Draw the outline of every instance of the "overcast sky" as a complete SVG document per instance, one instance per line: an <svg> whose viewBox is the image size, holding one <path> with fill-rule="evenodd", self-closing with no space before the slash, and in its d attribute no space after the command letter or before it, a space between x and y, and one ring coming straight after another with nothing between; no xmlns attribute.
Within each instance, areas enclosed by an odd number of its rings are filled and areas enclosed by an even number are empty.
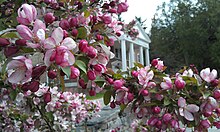
<svg viewBox="0 0 220 132"><path fill-rule="evenodd" d="M123 13L122 16L122 17L125 21L127 23L134 19L136 17L134 16L141 17L143 21L144 20L146 19L145 25L147 26L146 32L148 32L150 30L151 24L151 20L153 17L156 11L158 5L161 5L163 1L170 1L168 0L128 0L129 8L128 7L128 12Z"/></svg>

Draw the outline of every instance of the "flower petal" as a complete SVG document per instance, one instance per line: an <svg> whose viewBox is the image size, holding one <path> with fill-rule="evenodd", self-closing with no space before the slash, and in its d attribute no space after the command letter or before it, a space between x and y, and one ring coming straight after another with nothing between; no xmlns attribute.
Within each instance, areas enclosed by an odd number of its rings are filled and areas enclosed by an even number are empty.
<svg viewBox="0 0 220 132"><path fill-rule="evenodd" d="M65 46L65 48L66 46L68 50L72 50L76 48L77 44L76 46L76 43L72 38L68 37L64 39L61 45Z"/></svg>
<svg viewBox="0 0 220 132"><path fill-rule="evenodd" d="M193 121L194 119L193 115L191 114L193 113L191 113L185 109L184 108L183 114L184 112L184 117L189 121Z"/></svg>
<svg viewBox="0 0 220 132"><path fill-rule="evenodd" d="M34 24L33 30L34 34L38 34L37 33L39 29L43 29L45 31L46 30L46 26L41 20L37 19L36 20Z"/></svg>
<svg viewBox="0 0 220 132"><path fill-rule="evenodd" d="M197 105L193 104L190 104L186 106L186 110L187 110L192 113L198 112L199 111L199 107Z"/></svg>
<svg viewBox="0 0 220 132"><path fill-rule="evenodd" d="M183 108L184 107L186 106L186 100L182 97L181 96L178 100L178 106Z"/></svg>
<svg viewBox="0 0 220 132"><path fill-rule="evenodd" d="M56 43L54 39L51 37L47 38L44 42L44 48L48 49L52 49L56 47Z"/></svg>
<svg viewBox="0 0 220 132"><path fill-rule="evenodd" d="M75 58L73 54L69 51L67 51L68 55L68 59L69 65L73 65L75 62Z"/></svg>
<svg viewBox="0 0 220 132"><path fill-rule="evenodd" d="M184 112L183 114L184 109L183 108L179 108L179 112L181 116L184 116Z"/></svg>
<svg viewBox="0 0 220 132"><path fill-rule="evenodd" d="M28 47L33 48L39 48L41 46L39 44L35 44L30 42L28 42L26 43Z"/></svg>
<svg viewBox="0 0 220 132"><path fill-rule="evenodd" d="M55 40L56 44L59 44L63 39L63 31L61 27L59 27L55 29L52 34L51 37Z"/></svg>
<svg viewBox="0 0 220 132"><path fill-rule="evenodd" d="M21 37L27 40L31 40L33 35L32 32L27 26L23 25L18 25L16 28L17 31Z"/></svg>
<svg viewBox="0 0 220 132"><path fill-rule="evenodd" d="M8 81L13 84L15 84L21 81L22 81L23 78L25 78L25 69L21 69L17 70L11 74L8 78Z"/></svg>
<svg viewBox="0 0 220 132"><path fill-rule="evenodd" d="M51 63L50 58L54 51L55 53L55 50L53 49L49 49L51 50L47 50L45 54L44 61L44 62L46 66L50 66L50 65L52 62Z"/></svg>

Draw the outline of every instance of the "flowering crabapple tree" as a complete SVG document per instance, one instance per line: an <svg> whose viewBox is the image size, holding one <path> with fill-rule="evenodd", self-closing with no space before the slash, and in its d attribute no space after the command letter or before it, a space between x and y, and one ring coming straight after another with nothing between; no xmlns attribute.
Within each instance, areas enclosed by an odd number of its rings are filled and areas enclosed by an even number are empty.
<svg viewBox="0 0 220 132"><path fill-rule="evenodd" d="M139 33L132 27L136 24L134 21L128 24L118 21L117 16L127 11L128 7L126 1L118 0L101 1L97 0L43 0L31 1L31 0L19 6L16 17L17 25L13 28L2 31L0 40L1 52L5 54L1 64L0 111L0 128L4 131L71 131L75 129L76 125L96 116L98 111L100 111L100 104L94 101L88 100L85 94L68 92L65 88L64 78L75 79L80 84L78 88L88 90L90 96L94 96L100 92L104 93L103 100L106 105L110 104L111 109L120 106L120 113L128 111L134 115L137 119L131 125L134 131L185 131L185 128L192 128L196 131L202 131L214 126L220 129L220 123L219 119L220 111L219 107L220 91L218 87L217 71L209 68L204 69L200 72L193 66L182 69L174 75L169 75L164 72L166 68L161 60L157 59L153 60L150 66L146 66L136 63L134 68L129 69L126 71L114 73L107 65L109 60L115 56L110 49L114 44L115 39L124 33L128 34L131 38L135 39ZM49 80L45 81L45 76Z"/></svg>

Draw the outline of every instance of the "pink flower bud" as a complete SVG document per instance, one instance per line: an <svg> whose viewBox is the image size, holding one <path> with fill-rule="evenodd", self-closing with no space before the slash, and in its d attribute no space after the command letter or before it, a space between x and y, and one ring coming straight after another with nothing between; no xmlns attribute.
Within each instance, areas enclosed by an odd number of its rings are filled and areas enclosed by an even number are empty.
<svg viewBox="0 0 220 132"><path fill-rule="evenodd" d="M90 46L87 48L87 53L88 57L93 58L95 58L97 54L97 51L94 47Z"/></svg>
<svg viewBox="0 0 220 132"><path fill-rule="evenodd" d="M164 96L160 94L156 94L155 96L157 100L161 101L164 97L162 97Z"/></svg>
<svg viewBox="0 0 220 132"><path fill-rule="evenodd" d="M133 77L138 77L138 72L136 71L132 71L131 73Z"/></svg>
<svg viewBox="0 0 220 132"><path fill-rule="evenodd" d="M161 108L157 106L155 107L153 107L152 110L154 114L159 114L161 112Z"/></svg>
<svg viewBox="0 0 220 132"><path fill-rule="evenodd" d="M178 121L173 119L172 121L171 119L171 124L172 128L177 129L179 128L179 122Z"/></svg>
<svg viewBox="0 0 220 132"><path fill-rule="evenodd" d="M94 90L90 90L89 93L90 96L95 96L96 94L96 92Z"/></svg>
<svg viewBox="0 0 220 132"><path fill-rule="evenodd" d="M27 40L31 40L33 35L32 31L26 26L24 25L18 25L16 28L17 31L22 38Z"/></svg>
<svg viewBox="0 0 220 132"><path fill-rule="evenodd" d="M98 34L96 36L96 40L99 41L104 39L104 37L102 35Z"/></svg>
<svg viewBox="0 0 220 132"><path fill-rule="evenodd" d="M65 30L69 30L70 26L69 23L66 19L62 19L59 24L60 27Z"/></svg>
<svg viewBox="0 0 220 132"><path fill-rule="evenodd" d="M48 73L48 77L51 79L55 79L57 76L57 72L56 72L53 70L49 70Z"/></svg>
<svg viewBox="0 0 220 132"><path fill-rule="evenodd" d="M78 22L77 18L71 18L69 21L70 26L73 27L78 27Z"/></svg>
<svg viewBox="0 0 220 132"><path fill-rule="evenodd" d="M4 38L0 38L0 46L2 47L6 46L10 44L9 40Z"/></svg>
<svg viewBox="0 0 220 132"><path fill-rule="evenodd" d="M68 32L65 30L63 30L63 34L64 38L68 37Z"/></svg>
<svg viewBox="0 0 220 132"><path fill-rule="evenodd" d="M54 13L47 13L44 17L44 19L45 23L49 23L50 24L54 22L55 18L53 14Z"/></svg>
<svg viewBox="0 0 220 132"><path fill-rule="evenodd" d="M90 70L87 72L87 75L88 79L93 81L94 80L96 79L96 75L94 71Z"/></svg>
<svg viewBox="0 0 220 132"><path fill-rule="evenodd" d="M218 86L219 82L219 80L217 79L213 79L215 80L211 81L211 85L214 87Z"/></svg>
<svg viewBox="0 0 220 132"><path fill-rule="evenodd" d="M116 6L116 1L111 1L109 4L112 8Z"/></svg>
<svg viewBox="0 0 220 132"><path fill-rule="evenodd" d="M111 78L107 78L107 82L110 84L113 84L114 82L115 81Z"/></svg>
<svg viewBox="0 0 220 132"><path fill-rule="evenodd" d="M86 89L86 84L84 80L85 79L79 79L78 83L79 83L80 86L84 89Z"/></svg>
<svg viewBox="0 0 220 132"><path fill-rule="evenodd" d="M151 63L152 66L156 66L158 63L158 59L153 59Z"/></svg>
<svg viewBox="0 0 220 132"><path fill-rule="evenodd" d="M160 120L156 117L152 116L148 121L148 125L153 126L157 125L155 124Z"/></svg>
<svg viewBox="0 0 220 132"><path fill-rule="evenodd" d="M128 93L127 98L130 103L134 98L134 95L132 93Z"/></svg>
<svg viewBox="0 0 220 132"><path fill-rule="evenodd" d="M210 124L209 120L205 119L207 120L202 120L200 123L203 127L207 129L208 128L210 127L211 123Z"/></svg>
<svg viewBox="0 0 220 132"><path fill-rule="evenodd" d="M111 38L107 41L106 40L106 45L109 46L113 46L114 44L114 40L115 39Z"/></svg>
<svg viewBox="0 0 220 132"><path fill-rule="evenodd" d="M71 66L70 68L71 70L70 79L77 79L75 78L79 77L80 73L79 69L74 67L75 66Z"/></svg>
<svg viewBox="0 0 220 132"><path fill-rule="evenodd" d="M184 88L186 84L184 80L180 79L177 78L175 81L175 85L178 90L180 90Z"/></svg>
<svg viewBox="0 0 220 132"><path fill-rule="evenodd" d="M102 21L106 24L110 24L112 21L112 17L109 15L105 15L107 14L104 15L101 17Z"/></svg>
<svg viewBox="0 0 220 132"><path fill-rule="evenodd" d="M117 12L119 13L126 12L128 9L128 4L125 2L121 2L123 3L118 4L118 7Z"/></svg>
<svg viewBox="0 0 220 132"><path fill-rule="evenodd" d="M220 121L216 121L218 122L214 122L213 125L218 129L220 129Z"/></svg>
<svg viewBox="0 0 220 132"><path fill-rule="evenodd" d="M100 64L97 64L93 66L94 70L99 73L101 72L103 68Z"/></svg>
<svg viewBox="0 0 220 132"><path fill-rule="evenodd" d="M207 111L202 114L206 117L210 117L212 114L212 112L211 111Z"/></svg>
<svg viewBox="0 0 220 132"><path fill-rule="evenodd" d="M146 96L150 95L149 94L148 90L144 89L146 90L142 90L141 93L141 95Z"/></svg>
<svg viewBox="0 0 220 132"><path fill-rule="evenodd" d="M113 8L111 10L110 8L108 12L111 13L117 13L117 10Z"/></svg>
<svg viewBox="0 0 220 132"><path fill-rule="evenodd" d="M88 49L88 42L85 40L81 40L79 43L79 50L83 52L84 53L86 53Z"/></svg>
<svg viewBox="0 0 220 132"><path fill-rule="evenodd" d="M19 46L26 46L26 40L24 39L19 39L15 41L15 44Z"/></svg>
<svg viewBox="0 0 220 132"><path fill-rule="evenodd" d="M162 126L162 121L160 120L158 120L156 124L156 126L159 130Z"/></svg>
<svg viewBox="0 0 220 132"><path fill-rule="evenodd" d="M114 88L117 90L118 89L122 89L120 88L124 85L124 81L122 80L115 80L113 86L114 84Z"/></svg>
<svg viewBox="0 0 220 132"><path fill-rule="evenodd" d="M77 29L73 29L71 32L71 34L73 37L77 37L78 33L78 30Z"/></svg>
<svg viewBox="0 0 220 132"><path fill-rule="evenodd" d="M215 109L217 114L220 114L220 108L217 108Z"/></svg>
<svg viewBox="0 0 220 132"><path fill-rule="evenodd" d="M32 73L32 79L36 79L39 80L40 76L45 72L47 67L45 66L37 66L33 68Z"/></svg>
<svg viewBox="0 0 220 132"><path fill-rule="evenodd" d="M220 99L220 90L215 90L213 93L213 97L218 100Z"/></svg>
<svg viewBox="0 0 220 132"><path fill-rule="evenodd" d="M47 103L51 101L51 94L52 93L48 92L44 94L43 97L45 103Z"/></svg>
<svg viewBox="0 0 220 132"><path fill-rule="evenodd" d="M39 89L39 85L40 85L39 81L33 81L35 82L31 82L29 86L29 90L33 92L37 92Z"/></svg>
<svg viewBox="0 0 220 132"><path fill-rule="evenodd" d="M113 110L116 106L115 103L113 101L110 103L110 106Z"/></svg>
<svg viewBox="0 0 220 132"><path fill-rule="evenodd" d="M7 57L14 56L12 55L16 54L19 50L17 46L9 46L5 48L4 51L4 55Z"/></svg>
<svg viewBox="0 0 220 132"><path fill-rule="evenodd" d="M27 25L31 24L36 18L37 14L37 12L36 8L32 5L27 4L23 4L18 10L18 15L17 20L20 24Z"/></svg>
<svg viewBox="0 0 220 132"><path fill-rule="evenodd" d="M162 118L165 123L167 123L172 119L172 115L168 113L164 114Z"/></svg>

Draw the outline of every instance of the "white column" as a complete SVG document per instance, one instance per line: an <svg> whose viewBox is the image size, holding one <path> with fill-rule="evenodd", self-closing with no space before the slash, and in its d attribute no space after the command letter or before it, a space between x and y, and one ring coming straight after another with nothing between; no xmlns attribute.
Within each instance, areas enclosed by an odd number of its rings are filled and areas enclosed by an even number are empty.
<svg viewBox="0 0 220 132"><path fill-rule="evenodd" d="M144 64L144 60L143 51L143 47L141 45L139 48L140 60L140 62L143 66Z"/></svg>
<svg viewBox="0 0 220 132"><path fill-rule="evenodd" d="M130 52L129 50L130 57L129 62L130 66L129 64L130 68L133 67L134 67L134 60L135 62L134 55L134 47L133 43L130 43Z"/></svg>
<svg viewBox="0 0 220 132"><path fill-rule="evenodd" d="M126 71L127 70L127 66L126 53L126 47L125 40L121 40L121 48L122 62L122 71Z"/></svg>
<svg viewBox="0 0 220 132"><path fill-rule="evenodd" d="M150 65L149 53L149 49L147 47L145 50L145 56L146 66Z"/></svg>

